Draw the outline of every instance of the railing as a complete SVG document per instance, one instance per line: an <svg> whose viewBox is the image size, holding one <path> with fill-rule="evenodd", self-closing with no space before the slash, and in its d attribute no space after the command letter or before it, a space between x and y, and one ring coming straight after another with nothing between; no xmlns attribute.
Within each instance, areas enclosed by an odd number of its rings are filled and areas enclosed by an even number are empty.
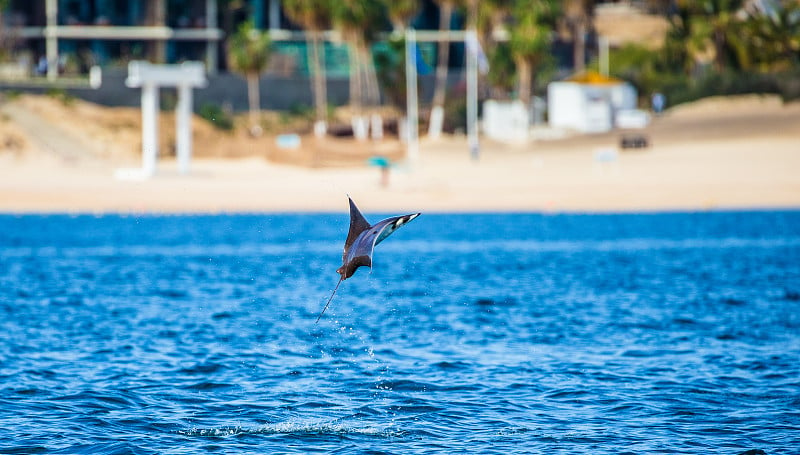
<svg viewBox="0 0 800 455"><path fill-rule="evenodd" d="M47 26L43 27L22 27L14 32L19 38L47 38L51 37L67 39L135 40L166 40L170 39L185 40L220 41L223 36L222 30L214 28L190 29L184 29L161 26Z"/></svg>

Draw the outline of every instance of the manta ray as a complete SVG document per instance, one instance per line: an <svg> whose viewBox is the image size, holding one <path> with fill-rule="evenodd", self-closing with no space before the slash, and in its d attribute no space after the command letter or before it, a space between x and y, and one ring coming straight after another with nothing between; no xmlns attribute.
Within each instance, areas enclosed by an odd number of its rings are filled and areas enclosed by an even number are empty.
<svg viewBox="0 0 800 455"><path fill-rule="evenodd" d="M344 246L342 266L337 269L341 277L316 321L318 322L326 310L342 281L352 276L358 268L364 266L372 268L372 258L374 247L402 226L420 215L419 213L391 217L371 225L360 212L352 199L348 196L350 211L350 224L348 234Z"/></svg>

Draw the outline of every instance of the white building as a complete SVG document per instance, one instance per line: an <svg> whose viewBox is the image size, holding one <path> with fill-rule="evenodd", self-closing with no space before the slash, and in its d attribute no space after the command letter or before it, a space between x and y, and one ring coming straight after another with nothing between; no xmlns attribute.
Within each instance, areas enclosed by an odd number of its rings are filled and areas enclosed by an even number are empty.
<svg viewBox="0 0 800 455"><path fill-rule="evenodd" d="M556 128L564 128L586 133L594 133L610 131L614 127L616 115L619 111L636 109L637 101L637 91L630 83L591 72L587 72L563 81L554 82L548 85L548 113L550 126Z"/></svg>

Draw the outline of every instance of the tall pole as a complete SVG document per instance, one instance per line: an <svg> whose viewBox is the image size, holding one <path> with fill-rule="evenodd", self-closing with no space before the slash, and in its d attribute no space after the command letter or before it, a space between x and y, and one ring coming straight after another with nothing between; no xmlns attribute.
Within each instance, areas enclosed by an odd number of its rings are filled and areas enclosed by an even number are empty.
<svg viewBox="0 0 800 455"><path fill-rule="evenodd" d="M600 36L598 40L599 52L599 59L600 73L605 76L609 76L609 42L607 37Z"/></svg>
<svg viewBox="0 0 800 455"><path fill-rule="evenodd" d="M145 176L151 176L155 174L158 151L158 120L159 90L158 86L152 82L145 82L142 86L141 100L142 106L142 148L143 156L142 169Z"/></svg>
<svg viewBox="0 0 800 455"><path fill-rule="evenodd" d="M281 26L280 23L280 4L279 0L269 0L269 31L279 30Z"/></svg>
<svg viewBox="0 0 800 455"><path fill-rule="evenodd" d="M56 31L58 14L58 4L57 0L46 0L45 9L46 7L46 29L45 27L46 43L47 77L50 80L55 80L58 76L58 47Z"/></svg>
<svg viewBox="0 0 800 455"><path fill-rule="evenodd" d="M150 0L145 2L146 14L146 25L162 27L166 25L166 0ZM167 43L164 39L158 38L149 42L148 58L153 63L157 63L162 64L166 62L167 52Z"/></svg>
<svg viewBox="0 0 800 455"><path fill-rule="evenodd" d="M417 166L419 159L418 126L418 104L416 58L416 35L414 29L408 28L406 31L406 70L407 112L406 116L407 144L407 157L412 167Z"/></svg>
<svg viewBox="0 0 800 455"><path fill-rule="evenodd" d="M206 45L206 69L207 73L212 75L217 73L217 68L218 60L217 56L218 52L218 41L209 36ZM212 30L216 30L218 26L217 15L218 12L216 0L206 0L206 29L209 34Z"/></svg>
<svg viewBox="0 0 800 455"><path fill-rule="evenodd" d="M191 159L192 139L191 117L192 113L192 88L189 84L183 83L178 85L178 102L176 108L176 152L178 164L178 171L182 174L188 174Z"/></svg>
<svg viewBox="0 0 800 455"><path fill-rule="evenodd" d="M478 160L480 151L479 149L478 128L478 104L477 95L478 77L477 73L478 59L478 41L474 29L468 31L466 37L467 45L466 68L467 73L466 77L467 101L467 126L468 146L473 160Z"/></svg>

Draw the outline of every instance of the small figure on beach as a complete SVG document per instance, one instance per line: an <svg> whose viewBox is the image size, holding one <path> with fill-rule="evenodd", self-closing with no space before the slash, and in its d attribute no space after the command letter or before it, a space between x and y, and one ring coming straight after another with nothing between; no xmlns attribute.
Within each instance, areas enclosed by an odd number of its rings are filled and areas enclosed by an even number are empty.
<svg viewBox="0 0 800 455"><path fill-rule="evenodd" d="M665 96L661 92L657 92L652 95L651 101L653 111L656 115L660 115L663 112L666 102Z"/></svg>
<svg viewBox="0 0 800 455"><path fill-rule="evenodd" d="M362 266L371 267L374 247L402 226L419 216L420 213L391 217L372 225L363 216L352 199L348 197L350 209L350 225L343 252L343 264L337 271L340 275L340 279L316 321L318 322L330 303L342 281L352 276L358 268Z"/></svg>
<svg viewBox="0 0 800 455"><path fill-rule="evenodd" d="M383 156L377 155L379 156L374 156L369 159L368 162L371 165L379 168L381 173L380 182L380 186L383 188L387 188L389 184L389 174L393 163L387 158Z"/></svg>

